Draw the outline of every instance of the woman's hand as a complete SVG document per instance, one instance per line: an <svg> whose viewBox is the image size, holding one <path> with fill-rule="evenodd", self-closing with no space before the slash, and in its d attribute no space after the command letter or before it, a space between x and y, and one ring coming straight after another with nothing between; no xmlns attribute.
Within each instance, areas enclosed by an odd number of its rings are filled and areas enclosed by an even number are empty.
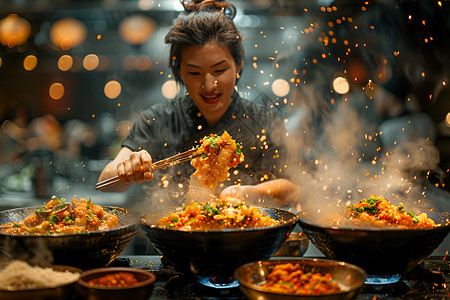
<svg viewBox="0 0 450 300"><path fill-rule="evenodd" d="M154 177L152 171L152 160L150 155L146 150L142 150L138 152L131 152L128 158L127 158L117 163L117 174L122 182L125 183L131 182L142 183L146 181L152 181Z"/></svg>
<svg viewBox="0 0 450 300"><path fill-rule="evenodd" d="M102 191L109 192L122 192L127 190L133 182L142 183L146 181L152 181L154 177L152 171L152 159L149 153L144 150L138 152L134 152L130 149L126 147L123 147L115 159L106 166L99 177L99 182L115 176L119 176L121 183L117 184L102 189Z"/></svg>

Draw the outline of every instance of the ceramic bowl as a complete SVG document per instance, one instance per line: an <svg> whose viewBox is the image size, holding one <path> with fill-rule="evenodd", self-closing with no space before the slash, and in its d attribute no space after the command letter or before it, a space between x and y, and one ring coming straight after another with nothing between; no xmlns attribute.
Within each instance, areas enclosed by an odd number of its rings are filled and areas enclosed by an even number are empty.
<svg viewBox="0 0 450 300"><path fill-rule="evenodd" d="M78 281L77 288L82 297L88 300L101 300L105 299L112 300L122 300L126 299L141 300L148 299L151 295L156 277L154 273L139 269L124 267L113 267L99 268L86 271L82 273ZM134 275L138 282L124 286L108 286L93 284L88 281L108 275L116 274L116 273L122 272Z"/></svg>
<svg viewBox="0 0 450 300"><path fill-rule="evenodd" d="M55 287L49 288L44 288L34 289L15 291L4 290L0 290L0 299L5 300L21 300L25 299L42 300L63 300L70 299L76 292L77 280L60 285ZM75 273L81 273L83 270L70 266L54 265L49 267L53 269L53 270L62 272L69 271Z"/></svg>
<svg viewBox="0 0 450 300"><path fill-rule="evenodd" d="M253 300L270 300L293 299L314 299L329 300L333 299L340 300L346 300L355 299L360 293L364 285L366 274L364 270L354 265L342 262L324 259L310 258L305 258L301 259L274 259L261 261L257 261L245 264L236 269L235 273L235 277L239 282L239 288L248 299ZM272 292L261 286L266 280L267 276L276 265L287 263L299 264L301 269L304 273L311 272L324 274L330 273L334 281L338 283L341 291L336 293L312 295L302 295Z"/></svg>

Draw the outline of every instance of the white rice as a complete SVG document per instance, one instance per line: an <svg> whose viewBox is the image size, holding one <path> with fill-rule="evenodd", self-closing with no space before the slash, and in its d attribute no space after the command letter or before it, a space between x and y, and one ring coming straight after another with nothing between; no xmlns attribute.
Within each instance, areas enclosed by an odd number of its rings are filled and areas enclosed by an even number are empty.
<svg viewBox="0 0 450 300"><path fill-rule="evenodd" d="M69 271L56 271L49 267L48 268L44 268L37 266L31 266L26 262L15 260L7 265L0 273L0 290L24 290L55 287L77 281L80 275L79 273L73 273Z"/></svg>

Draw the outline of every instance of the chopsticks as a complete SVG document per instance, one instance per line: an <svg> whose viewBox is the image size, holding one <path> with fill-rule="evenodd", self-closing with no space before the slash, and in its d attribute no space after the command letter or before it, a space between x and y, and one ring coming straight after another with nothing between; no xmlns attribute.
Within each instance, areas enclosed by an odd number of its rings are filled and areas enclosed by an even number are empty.
<svg viewBox="0 0 450 300"><path fill-rule="evenodd" d="M167 167L175 165L179 163L190 161L194 157L194 153L197 152L198 148L193 148L193 149L180 153L162 160L156 162L152 164L152 172ZM100 190L109 186L116 184L120 182L120 178L117 176L115 176L97 183L95 189Z"/></svg>

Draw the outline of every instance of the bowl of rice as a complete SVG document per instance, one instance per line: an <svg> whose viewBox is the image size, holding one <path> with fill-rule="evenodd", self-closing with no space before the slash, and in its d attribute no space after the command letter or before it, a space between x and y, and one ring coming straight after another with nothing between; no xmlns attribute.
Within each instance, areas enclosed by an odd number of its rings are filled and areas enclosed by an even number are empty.
<svg viewBox="0 0 450 300"><path fill-rule="evenodd" d="M0 299L5 300L31 299L36 300L44 299L49 300L70 299L76 292L76 284L82 270L74 267L69 266L55 265L48 267L33 266L23 261L13 259L10 263L0 266Z"/></svg>

